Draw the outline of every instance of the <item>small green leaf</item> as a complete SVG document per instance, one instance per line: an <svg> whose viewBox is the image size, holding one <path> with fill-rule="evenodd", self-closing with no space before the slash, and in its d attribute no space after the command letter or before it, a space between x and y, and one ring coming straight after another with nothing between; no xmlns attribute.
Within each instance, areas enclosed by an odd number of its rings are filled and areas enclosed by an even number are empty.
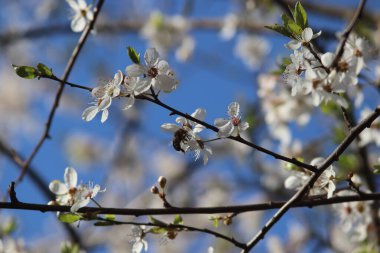
<svg viewBox="0 0 380 253"><path fill-rule="evenodd" d="M149 216L149 218L152 224L153 223L154 225L163 226L167 226L168 224L155 218L151 216Z"/></svg>
<svg viewBox="0 0 380 253"><path fill-rule="evenodd" d="M150 228L149 231L149 233L158 234L163 234L167 232L168 230L167 228L157 227L153 227L155 228Z"/></svg>
<svg viewBox="0 0 380 253"><path fill-rule="evenodd" d="M182 217L180 215L176 215L174 219L173 224L178 225L183 225L184 223Z"/></svg>
<svg viewBox="0 0 380 253"><path fill-rule="evenodd" d="M105 217L105 219L113 221L115 220L115 215L113 214L106 214Z"/></svg>
<svg viewBox="0 0 380 253"><path fill-rule="evenodd" d="M303 29L305 29L308 25L307 14L305 10L301 4L300 2L297 2L295 6L294 15L294 19L297 25L298 25Z"/></svg>
<svg viewBox="0 0 380 253"><path fill-rule="evenodd" d="M276 24L275 25L269 26L263 26L266 28L270 29L279 33L287 37L292 38L292 34L283 26Z"/></svg>
<svg viewBox="0 0 380 253"><path fill-rule="evenodd" d="M36 78L38 73L36 69L32 67L28 66L20 66L12 65L17 75L23 78L29 79L33 79Z"/></svg>
<svg viewBox="0 0 380 253"><path fill-rule="evenodd" d="M72 223L77 221L81 219L81 216L77 214L69 213L63 213L65 214L60 214L58 217L58 218L61 222L68 223Z"/></svg>
<svg viewBox="0 0 380 253"><path fill-rule="evenodd" d="M296 38L302 34L303 29L297 24L289 17L283 13L282 18L284 26L289 32L291 34L291 38Z"/></svg>
<svg viewBox="0 0 380 253"><path fill-rule="evenodd" d="M80 251L80 249L78 245L77 244L73 244L69 242L64 242L61 247L61 251L59 252L64 253L79 253Z"/></svg>
<svg viewBox="0 0 380 253"><path fill-rule="evenodd" d="M41 63L38 63L37 68L40 73L41 76L47 77L51 77L53 74L51 69L50 69L45 65Z"/></svg>
<svg viewBox="0 0 380 253"><path fill-rule="evenodd" d="M94 222L94 226L111 226L116 224L110 221L100 221L95 223Z"/></svg>
<svg viewBox="0 0 380 253"><path fill-rule="evenodd" d="M138 54L134 48L129 46L128 45L127 51L128 49L128 55L132 62L136 64L139 64L140 62L140 54Z"/></svg>

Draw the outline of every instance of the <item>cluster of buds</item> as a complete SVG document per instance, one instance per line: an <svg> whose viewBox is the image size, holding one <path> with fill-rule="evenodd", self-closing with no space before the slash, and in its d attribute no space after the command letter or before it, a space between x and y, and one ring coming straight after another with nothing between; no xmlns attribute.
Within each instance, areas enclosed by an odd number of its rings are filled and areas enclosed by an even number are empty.
<svg viewBox="0 0 380 253"><path fill-rule="evenodd" d="M165 177L161 176L157 179L158 186L155 185L151 187L151 193L159 196L160 198L163 202L164 207L167 208L172 207L172 206L166 199L165 187L167 182L167 180Z"/></svg>

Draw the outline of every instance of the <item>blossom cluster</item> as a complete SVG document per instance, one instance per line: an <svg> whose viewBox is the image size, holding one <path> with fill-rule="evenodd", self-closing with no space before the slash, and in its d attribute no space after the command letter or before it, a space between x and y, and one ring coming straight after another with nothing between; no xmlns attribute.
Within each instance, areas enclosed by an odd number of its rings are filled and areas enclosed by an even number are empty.
<svg viewBox="0 0 380 253"><path fill-rule="evenodd" d="M88 205L91 199L92 199L100 192L104 192L106 189L102 190L98 184L94 185L91 181L87 184L81 184L77 185L78 180L77 173L75 169L71 167L66 167L64 175L64 182L57 180L53 180L49 185L50 191L56 195L56 200L48 202L51 205L58 205L71 206L70 211L73 212L77 212L81 208Z"/></svg>
<svg viewBox="0 0 380 253"><path fill-rule="evenodd" d="M293 50L293 54L290 55L291 62L285 69L284 74L287 84L291 87L293 96L298 94L305 95L311 94L314 106L318 106L323 102L331 101L345 108L348 108L348 103L344 96L351 89L358 84L358 75L365 66L366 53L368 52L368 45L364 39L354 34L350 35L344 47L342 56L340 57L333 53L329 52L322 54L317 52L313 46L312 40L320 36L321 32L314 34L312 28L308 27L303 30L302 35L286 44L286 47Z"/></svg>

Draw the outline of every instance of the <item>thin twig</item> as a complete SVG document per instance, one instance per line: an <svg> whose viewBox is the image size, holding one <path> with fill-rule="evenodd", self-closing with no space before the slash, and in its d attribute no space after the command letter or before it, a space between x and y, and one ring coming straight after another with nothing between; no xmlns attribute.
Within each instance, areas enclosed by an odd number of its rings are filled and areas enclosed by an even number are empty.
<svg viewBox="0 0 380 253"><path fill-rule="evenodd" d="M267 233L281 218L291 207L294 203L302 199L309 191L322 173L335 161L339 160L340 156L356 138L364 129L370 127L371 123L380 115L380 105L372 113L355 127L351 131L349 135L345 138L339 146L335 149L318 169L318 170L307 182L295 195L284 204L264 226L259 233L256 234L247 244L247 249L242 251L242 253L246 253L250 251Z"/></svg>
<svg viewBox="0 0 380 253"><path fill-rule="evenodd" d="M63 93L64 87L66 82L77 59L81 50L89 35L94 25L103 4L105 0L99 0L94 10L94 17L92 21L91 21L83 32L77 43L69 60L63 75L62 80L60 84L53 104L51 109L46 123L45 124L45 129L40 139L35 147L32 151L30 155L24 163L23 168L19 176L16 181L16 184L21 182L31 163L45 141L46 139L50 138L50 134L49 134L52 122L56 111L59 105L60 100Z"/></svg>

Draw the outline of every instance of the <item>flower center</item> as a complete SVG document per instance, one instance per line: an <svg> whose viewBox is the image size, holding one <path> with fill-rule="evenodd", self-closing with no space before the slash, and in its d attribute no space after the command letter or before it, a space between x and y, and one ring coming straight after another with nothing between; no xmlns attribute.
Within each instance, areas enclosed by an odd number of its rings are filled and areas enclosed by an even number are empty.
<svg viewBox="0 0 380 253"><path fill-rule="evenodd" d="M151 78L155 78L158 74L158 69L154 67L153 67L149 69L148 72L148 76L153 77Z"/></svg>
<svg viewBox="0 0 380 253"><path fill-rule="evenodd" d="M339 72L347 72L349 67L349 64L345 61L340 61L338 64L337 68Z"/></svg>
<svg viewBox="0 0 380 253"><path fill-rule="evenodd" d="M86 9L82 9L81 8L80 13L82 17L86 17L87 11Z"/></svg>
<svg viewBox="0 0 380 253"><path fill-rule="evenodd" d="M231 119L231 123L235 126L238 126L240 123L240 118L236 117L234 117Z"/></svg>

